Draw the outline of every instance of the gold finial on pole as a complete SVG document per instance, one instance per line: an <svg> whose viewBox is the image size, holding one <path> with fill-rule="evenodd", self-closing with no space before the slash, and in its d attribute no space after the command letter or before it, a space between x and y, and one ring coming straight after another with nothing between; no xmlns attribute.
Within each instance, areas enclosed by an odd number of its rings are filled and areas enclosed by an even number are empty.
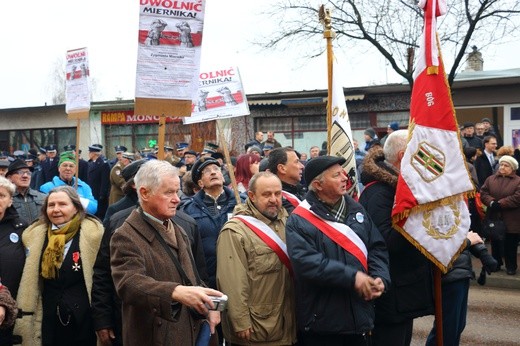
<svg viewBox="0 0 520 346"><path fill-rule="evenodd" d="M325 34L327 32L331 32L334 37L334 32L332 31L331 18L331 13L330 9L326 9L322 4L319 9L319 20L322 24L324 28L324 37L326 37Z"/></svg>
<svg viewBox="0 0 520 346"><path fill-rule="evenodd" d="M328 91L327 114L327 151L330 156L331 142L332 111L331 102L332 104L332 95L333 73L333 50L332 41L335 37L335 33L332 29L331 11L325 8L322 4L319 9L319 19L322 24L324 28L323 36L327 41L327 54L328 76Z"/></svg>

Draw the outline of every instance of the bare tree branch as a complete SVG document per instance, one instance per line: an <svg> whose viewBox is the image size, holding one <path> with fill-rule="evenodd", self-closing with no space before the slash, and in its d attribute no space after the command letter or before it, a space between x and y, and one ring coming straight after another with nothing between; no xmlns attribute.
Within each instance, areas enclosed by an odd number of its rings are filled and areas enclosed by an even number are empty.
<svg viewBox="0 0 520 346"><path fill-rule="evenodd" d="M336 33L336 45L355 47L357 42L362 41L367 43L370 49L382 55L397 73L413 85L413 70L410 66L410 58L414 56L413 51L419 47L422 34L423 18L422 10L417 7L415 0L390 0L384 1L362 0L328 0L325 5L332 13L332 28ZM470 44L482 48L503 43L518 37L520 25L520 0L453 0L448 3L448 13L439 18L438 34L442 49L445 62L453 60L447 79L451 85L464 60ZM310 58L318 56L324 53L322 42L323 29L318 20L318 4L311 0L282 0L266 15L278 21L279 26L272 32L256 43L265 48L282 50L301 45L306 47L306 57Z"/></svg>

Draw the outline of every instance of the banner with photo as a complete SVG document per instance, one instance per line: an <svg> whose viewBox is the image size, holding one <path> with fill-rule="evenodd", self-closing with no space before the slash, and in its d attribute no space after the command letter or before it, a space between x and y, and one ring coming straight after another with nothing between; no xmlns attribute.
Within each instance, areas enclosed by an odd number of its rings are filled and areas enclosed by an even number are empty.
<svg viewBox="0 0 520 346"><path fill-rule="evenodd" d="M230 68L215 70L201 72L199 78L199 87L197 95L192 104L192 116L183 118L184 124L190 124L213 120L249 115L250 113L245 93L242 84L239 71L237 67L230 67Z"/></svg>
<svg viewBox="0 0 520 346"><path fill-rule="evenodd" d="M197 90L204 19L205 0L164 1L146 0L140 0L140 9L136 82L136 98L150 99L184 100L192 100Z"/></svg>
<svg viewBox="0 0 520 346"><path fill-rule="evenodd" d="M81 49L68 50L66 56L66 113L87 112L90 110L90 93L89 76L90 74L87 48L79 48Z"/></svg>

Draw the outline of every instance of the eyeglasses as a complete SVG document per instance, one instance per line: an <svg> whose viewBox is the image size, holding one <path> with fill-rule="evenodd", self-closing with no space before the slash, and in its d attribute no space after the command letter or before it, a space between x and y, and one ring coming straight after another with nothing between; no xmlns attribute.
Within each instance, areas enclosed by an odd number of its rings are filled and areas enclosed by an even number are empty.
<svg viewBox="0 0 520 346"><path fill-rule="evenodd" d="M214 165L210 165L212 166L207 167L202 170L202 174L205 175L211 174L213 173L217 173L221 171L219 166Z"/></svg>
<svg viewBox="0 0 520 346"><path fill-rule="evenodd" d="M32 176L32 172L28 170L21 171L23 170L18 170L12 173L15 174L22 176L26 175L28 176Z"/></svg>

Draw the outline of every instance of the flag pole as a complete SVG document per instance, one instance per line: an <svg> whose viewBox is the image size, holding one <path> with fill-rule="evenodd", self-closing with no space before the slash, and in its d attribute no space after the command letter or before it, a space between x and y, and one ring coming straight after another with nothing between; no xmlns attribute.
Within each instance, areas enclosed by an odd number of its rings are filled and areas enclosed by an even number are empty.
<svg viewBox="0 0 520 346"><path fill-rule="evenodd" d="M330 10L325 8L322 4L319 9L319 19L322 24L324 28L323 36L327 42L327 61L328 83L328 90L327 113L327 152L330 156L331 148L331 138L332 116L332 102L333 68L333 50L332 41L335 37L335 32L332 30Z"/></svg>
<svg viewBox="0 0 520 346"><path fill-rule="evenodd" d="M241 204L241 199L239 194L236 180L232 163L231 164L231 159L226 139L220 126L218 120L216 120L216 125L220 140L219 143L223 147L224 151L225 162L227 163L228 171L233 189L234 195L236 200L236 204L239 205Z"/></svg>

